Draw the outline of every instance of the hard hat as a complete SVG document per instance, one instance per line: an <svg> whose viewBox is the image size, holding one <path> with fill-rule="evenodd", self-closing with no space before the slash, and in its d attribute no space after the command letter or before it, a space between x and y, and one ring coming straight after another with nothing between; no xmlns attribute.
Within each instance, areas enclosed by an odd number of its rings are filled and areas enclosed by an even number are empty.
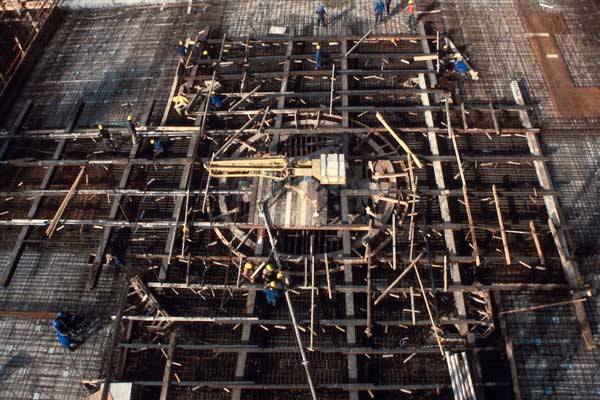
<svg viewBox="0 0 600 400"><path fill-rule="evenodd" d="M53 321L53 325L54 327L58 327L60 326L60 322L56 320Z"/></svg>
<svg viewBox="0 0 600 400"><path fill-rule="evenodd" d="M202 54L205 56L208 55L208 51L206 50L204 50Z"/></svg>
<svg viewBox="0 0 600 400"><path fill-rule="evenodd" d="M154 144L155 142L154 138L153 140L152 138L150 141L151 144Z"/></svg>
<svg viewBox="0 0 600 400"><path fill-rule="evenodd" d="M267 264L265 268L266 268L267 271L272 272L274 269L272 264Z"/></svg>
<svg viewBox="0 0 600 400"><path fill-rule="evenodd" d="M284 274L282 272L278 272L277 274L277 278L278 280L282 280L284 278Z"/></svg>
<svg viewBox="0 0 600 400"><path fill-rule="evenodd" d="M413 0L408 0L408 4L413 4Z"/></svg>
<svg viewBox="0 0 600 400"><path fill-rule="evenodd" d="M103 129L103 125L102 124L98 124L98 129Z"/></svg>
<svg viewBox="0 0 600 400"><path fill-rule="evenodd" d="M183 41L180 40L178 43L180 44L178 45L183 45Z"/></svg>
<svg viewBox="0 0 600 400"><path fill-rule="evenodd" d="M276 283L275 281L271 281L269 284L269 285L271 288L275 288L276 287Z"/></svg>
<svg viewBox="0 0 600 400"><path fill-rule="evenodd" d="M214 95L216 94L216 91L211 91L211 94Z"/></svg>
<svg viewBox="0 0 600 400"><path fill-rule="evenodd" d="M317 50L320 50L322 48L320 47L322 46L318 45L316 46Z"/></svg>
<svg viewBox="0 0 600 400"><path fill-rule="evenodd" d="M253 266L252 262L249 262L249 261L245 263L244 268L247 269L252 269L253 267Z"/></svg>
<svg viewBox="0 0 600 400"><path fill-rule="evenodd" d="M58 317L62 317L63 316L63 312L62 311L58 311L57 316Z"/></svg>
<svg viewBox="0 0 600 400"><path fill-rule="evenodd" d="M132 115L128 115L127 118L128 121L132 121L133 120L133 116Z"/></svg>

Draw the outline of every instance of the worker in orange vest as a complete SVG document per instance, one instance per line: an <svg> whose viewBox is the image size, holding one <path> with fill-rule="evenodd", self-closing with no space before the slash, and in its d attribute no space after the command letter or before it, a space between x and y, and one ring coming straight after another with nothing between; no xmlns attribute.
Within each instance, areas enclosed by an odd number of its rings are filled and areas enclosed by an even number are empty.
<svg viewBox="0 0 600 400"><path fill-rule="evenodd" d="M414 11L415 13L413 0L408 0L407 13L407 24L409 28L409 32L412 34L414 31L415 20Z"/></svg>

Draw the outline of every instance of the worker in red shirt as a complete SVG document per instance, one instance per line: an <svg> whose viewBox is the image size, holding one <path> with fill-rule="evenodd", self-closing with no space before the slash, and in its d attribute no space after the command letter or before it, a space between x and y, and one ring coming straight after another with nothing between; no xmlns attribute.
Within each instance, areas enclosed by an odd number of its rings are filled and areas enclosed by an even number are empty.
<svg viewBox="0 0 600 400"><path fill-rule="evenodd" d="M409 32L412 34L414 32L415 18L414 13L415 13L413 0L408 0L407 13L407 24L409 28Z"/></svg>

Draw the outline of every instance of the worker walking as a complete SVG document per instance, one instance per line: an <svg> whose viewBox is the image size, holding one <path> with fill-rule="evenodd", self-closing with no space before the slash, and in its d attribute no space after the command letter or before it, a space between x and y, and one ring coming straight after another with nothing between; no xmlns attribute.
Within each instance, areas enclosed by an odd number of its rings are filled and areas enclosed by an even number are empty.
<svg viewBox="0 0 600 400"><path fill-rule="evenodd" d="M252 277L254 270L254 265L252 262L248 261L244 264L244 265L242 273L242 276L247 279L247 280L252 282L253 281Z"/></svg>
<svg viewBox="0 0 600 400"><path fill-rule="evenodd" d="M98 124L98 129L100 134L103 141L103 144L105 148L113 152L117 151L116 150L116 147L113 142L112 138L108 129L103 126L102 124Z"/></svg>
<svg viewBox="0 0 600 400"><path fill-rule="evenodd" d="M385 10L385 6L383 2L383 0L377 0L375 7L375 24L376 24L381 21L382 21L383 17L383 13Z"/></svg>
<svg viewBox="0 0 600 400"><path fill-rule="evenodd" d="M413 0L408 0L407 11L407 24L409 29L409 33L413 33L414 32L415 20L415 16L414 14L415 12Z"/></svg>
<svg viewBox="0 0 600 400"><path fill-rule="evenodd" d="M392 0L386 0L385 3L385 8L388 16L391 16L391 6Z"/></svg>
<svg viewBox="0 0 600 400"><path fill-rule="evenodd" d="M319 45L316 46L315 61L316 61L315 66L315 70L319 70L322 69L323 65L322 64L322 57L321 46Z"/></svg>
<svg viewBox="0 0 600 400"><path fill-rule="evenodd" d="M137 133L136 124L133 120L133 116L128 114L127 119L127 125L126 123L127 130L130 136L131 136L132 142L135 145L137 142L138 138Z"/></svg>
<svg viewBox="0 0 600 400"><path fill-rule="evenodd" d="M264 295L265 294L267 302L272 306L274 307L277 305L277 301L280 295L279 290L279 288L277 282L271 280L263 290Z"/></svg>
<svg viewBox="0 0 600 400"><path fill-rule="evenodd" d="M320 4L317 8L316 12L318 20L318 22L317 26L320 27L322 23L323 27L327 27L326 20L327 13L325 8L323 4Z"/></svg>
<svg viewBox="0 0 600 400"><path fill-rule="evenodd" d="M180 62L183 64L185 63L185 59L187 52L187 47L181 39L178 43L177 47L177 51L179 58Z"/></svg>

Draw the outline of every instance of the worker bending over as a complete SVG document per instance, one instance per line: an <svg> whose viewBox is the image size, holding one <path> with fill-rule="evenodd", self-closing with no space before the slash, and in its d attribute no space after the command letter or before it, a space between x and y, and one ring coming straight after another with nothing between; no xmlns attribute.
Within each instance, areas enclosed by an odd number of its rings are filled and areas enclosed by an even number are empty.
<svg viewBox="0 0 600 400"><path fill-rule="evenodd" d="M253 280L252 276L254 272L254 265L251 261L247 261L244 265L242 272L242 276L249 281L252 282Z"/></svg>
<svg viewBox="0 0 600 400"><path fill-rule="evenodd" d="M79 319L76 315L60 311L58 311L57 316L53 321L52 325L53 325L57 339L61 346L71 351L75 351L79 342L75 338L78 333L78 326Z"/></svg>
<svg viewBox="0 0 600 400"><path fill-rule="evenodd" d="M262 271L262 278L265 285L274 280L278 272L271 263L266 264L266 265Z"/></svg>

